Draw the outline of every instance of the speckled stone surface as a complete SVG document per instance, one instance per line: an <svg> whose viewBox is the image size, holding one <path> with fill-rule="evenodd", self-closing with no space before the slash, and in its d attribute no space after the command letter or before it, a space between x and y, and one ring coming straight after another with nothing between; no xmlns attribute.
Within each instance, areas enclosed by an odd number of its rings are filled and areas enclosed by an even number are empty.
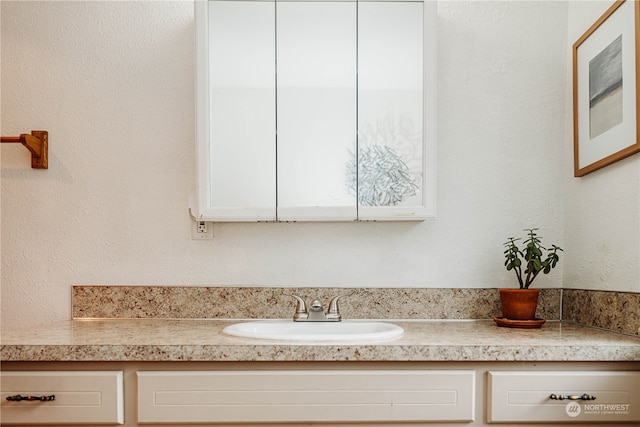
<svg viewBox="0 0 640 427"><path fill-rule="evenodd" d="M563 319L590 326L598 327L624 333L640 335L640 293L630 293L603 291L596 291L565 289L563 293Z"/></svg>
<svg viewBox="0 0 640 427"><path fill-rule="evenodd" d="M541 329L514 329L497 327L493 321L403 321L393 322L405 328L404 335L392 341L371 343L324 343L259 340L227 336L221 330L232 322L219 320L198 320L137 319L133 320L78 320L62 322L37 330L9 331L2 334L0 351L1 361L640 361L640 338L633 337L579 325L548 321Z"/></svg>
<svg viewBox="0 0 640 427"><path fill-rule="evenodd" d="M295 293L308 300L318 298L326 304L331 297L353 291L341 288L281 288L121 286L73 286L73 320L37 329L4 332L0 338L0 357L2 361L634 361L640 361L640 338L568 322L553 321L560 316L560 289L542 290L538 315L549 320L539 329L515 329L498 327L492 320L455 320L460 319L485 319L500 315L498 289L419 289L393 288L353 289L354 294L341 300L341 311L345 319L392 319L406 331L402 337L386 342L301 342L247 339L229 336L222 332L225 326L243 319L291 318L296 301L282 294ZM613 295L599 296L593 301L583 294L571 292L562 299L571 298L576 302L564 309L574 311L577 323L583 316L590 322L594 304L624 313L635 308L627 306L636 302L612 301ZM609 324L616 323L623 332L638 319L615 323L616 316L603 316Z"/></svg>
<svg viewBox="0 0 640 427"><path fill-rule="evenodd" d="M459 288L455 289L437 288L358 288L354 289L336 288L215 287L116 286L79 286L72 287L73 307L72 318L142 318L215 319L238 318L289 318L294 314L295 300L283 294L298 294L309 303L316 297L326 306L332 297L353 292L353 295L340 299L340 310L345 319L490 319L501 314L498 289ZM540 295L537 317L553 320L560 320L560 289L542 289Z"/></svg>

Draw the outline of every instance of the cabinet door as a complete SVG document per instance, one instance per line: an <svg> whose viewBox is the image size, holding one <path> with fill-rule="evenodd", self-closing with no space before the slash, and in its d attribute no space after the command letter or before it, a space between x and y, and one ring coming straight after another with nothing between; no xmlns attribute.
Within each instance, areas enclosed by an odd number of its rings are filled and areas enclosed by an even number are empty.
<svg viewBox="0 0 640 427"><path fill-rule="evenodd" d="M197 86L198 122L197 132L199 165L198 216L214 220L233 220L237 221L276 220L276 157L275 42L275 3L255 1L210 1L196 3L196 8L205 9L196 14L199 41L203 42L196 48L207 50L199 53Z"/></svg>
<svg viewBox="0 0 640 427"><path fill-rule="evenodd" d="M488 421L500 423L508 422L533 423L549 422L572 423L599 422L640 422L640 376L639 372L608 371L539 372L500 371L489 371L488 376ZM590 399L595 396L595 400L583 400L579 398L584 394Z"/></svg>
<svg viewBox="0 0 640 427"><path fill-rule="evenodd" d="M425 112L424 99L424 6L422 2L410 2L376 1L358 3L358 146L357 181L352 177L352 188L357 188L360 219L378 219L396 216L423 216L424 170L425 166L424 133Z"/></svg>
<svg viewBox="0 0 640 427"><path fill-rule="evenodd" d="M350 161L356 150L356 2L277 2L277 135L278 220L333 219L356 220L356 195L349 194L346 182L348 167L354 167Z"/></svg>
<svg viewBox="0 0 640 427"><path fill-rule="evenodd" d="M69 371L38 371L24 372L1 372L1 401L2 425L27 425L80 424L88 425L95 424L124 424L123 372L119 371L89 371L85 372ZM56 396L52 401L7 401L7 397L16 395L25 396Z"/></svg>
<svg viewBox="0 0 640 427"><path fill-rule="evenodd" d="M143 423L220 423L225 426L231 423L301 423L366 422L370 423L391 422L472 421L474 412L475 371L471 370L410 370L406 371L368 370L329 371L312 370L308 371L228 371L160 372L156 371L138 372L138 422Z"/></svg>

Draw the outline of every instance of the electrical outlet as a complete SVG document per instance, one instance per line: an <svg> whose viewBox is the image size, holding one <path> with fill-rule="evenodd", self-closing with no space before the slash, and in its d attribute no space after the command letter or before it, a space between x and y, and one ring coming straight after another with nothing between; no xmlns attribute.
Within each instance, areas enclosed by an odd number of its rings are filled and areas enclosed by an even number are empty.
<svg viewBox="0 0 640 427"><path fill-rule="evenodd" d="M203 221L196 220L192 222L192 240L213 240L213 224Z"/></svg>

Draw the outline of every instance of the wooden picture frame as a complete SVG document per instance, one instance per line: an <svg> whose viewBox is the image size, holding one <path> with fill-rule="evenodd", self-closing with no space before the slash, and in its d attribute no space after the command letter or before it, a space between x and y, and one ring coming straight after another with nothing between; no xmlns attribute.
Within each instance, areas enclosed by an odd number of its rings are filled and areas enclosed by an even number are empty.
<svg viewBox="0 0 640 427"><path fill-rule="evenodd" d="M618 0L573 44L573 115L574 137L574 176L580 177L634 154L640 152L640 66L640 41L640 2L632 0Z"/></svg>

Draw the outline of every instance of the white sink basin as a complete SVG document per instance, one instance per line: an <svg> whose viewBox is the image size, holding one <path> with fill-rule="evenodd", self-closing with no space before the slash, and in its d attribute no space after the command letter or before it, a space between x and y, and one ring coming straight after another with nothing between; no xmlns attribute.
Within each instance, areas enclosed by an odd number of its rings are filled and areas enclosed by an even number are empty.
<svg viewBox="0 0 640 427"><path fill-rule="evenodd" d="M223 333L234 336L261 339L303 341L373 341L390 340L400 337L404 332L403 328L391 323L372 321L360 321L356 320L336 322L295 322L291 320L263 320L237 323L224 328Z"/></svg>

